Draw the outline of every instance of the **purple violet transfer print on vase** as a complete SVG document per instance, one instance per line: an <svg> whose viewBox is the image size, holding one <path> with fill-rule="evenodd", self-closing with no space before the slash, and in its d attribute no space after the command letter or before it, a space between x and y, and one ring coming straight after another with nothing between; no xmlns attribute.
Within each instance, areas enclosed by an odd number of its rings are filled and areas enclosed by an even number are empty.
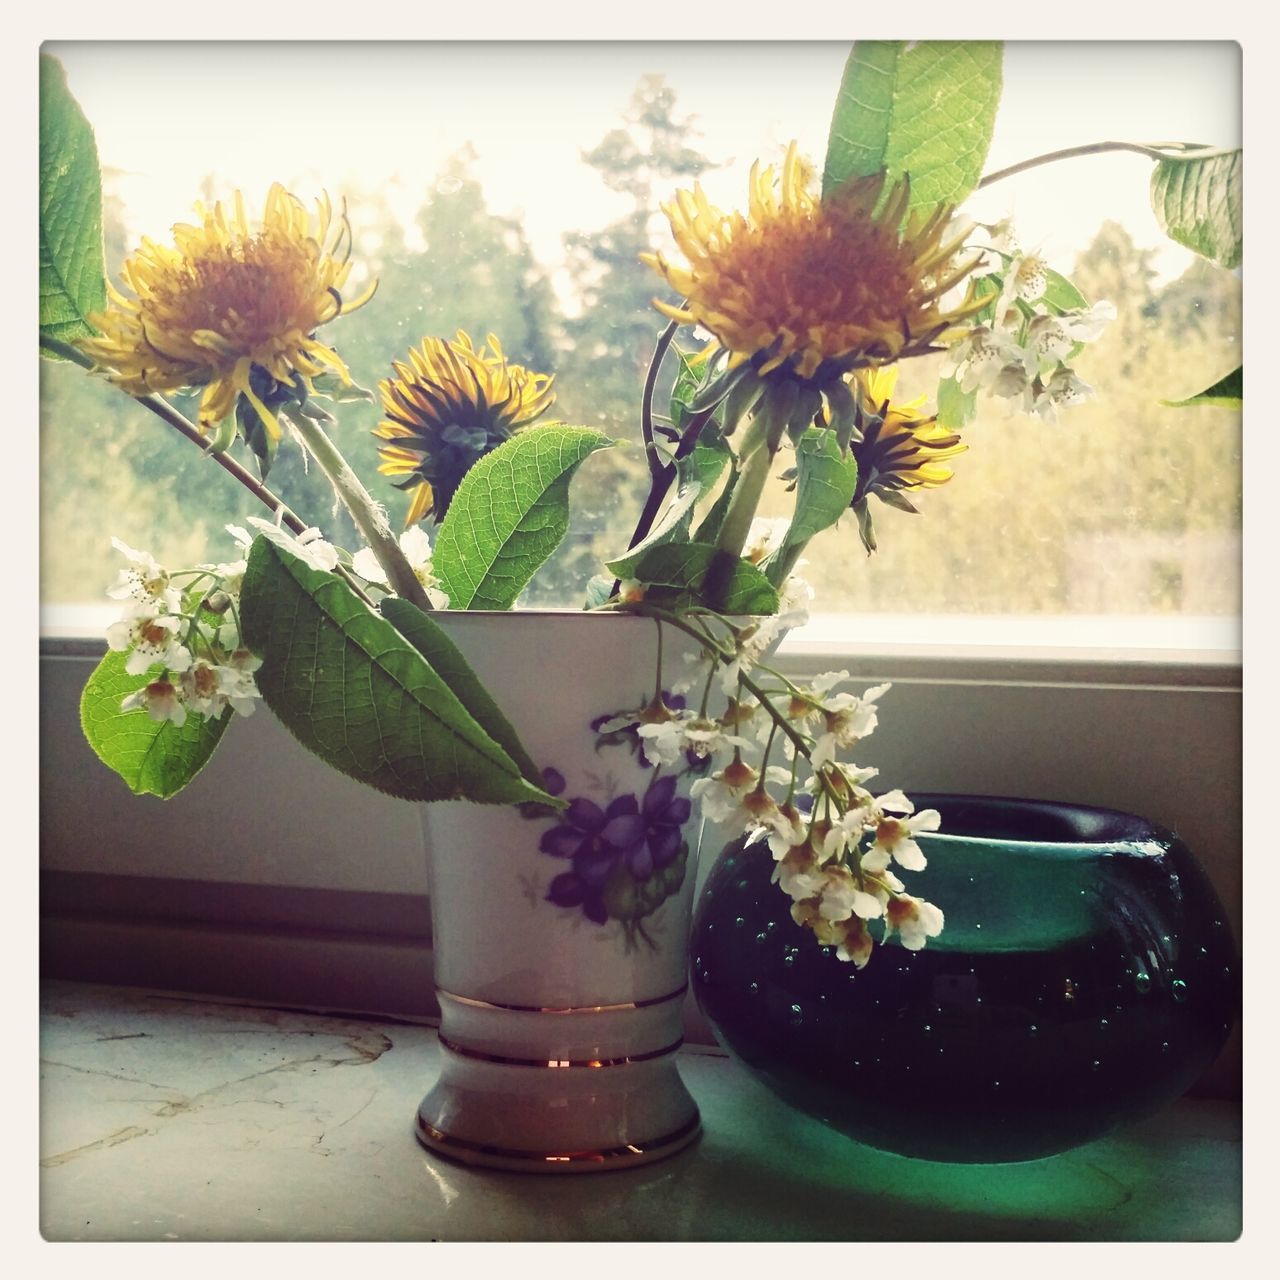
<svg viewBox="0 0 1280 1280"><path fill-rule="evenodd" d="M612 919L621 921L629 948L639 939L654 947L642 921L682 886L690 848L680 832L691 813L690 800L676 795L677 775L669 774L654 778L641 798L629 793L616 796L603 808L588 797L575 797L563 813L561 822L544 833L538 846L542 853L570 862L570 869L552 878L546 899L562 907L579 908L588 919L600 925Z"/></svg>

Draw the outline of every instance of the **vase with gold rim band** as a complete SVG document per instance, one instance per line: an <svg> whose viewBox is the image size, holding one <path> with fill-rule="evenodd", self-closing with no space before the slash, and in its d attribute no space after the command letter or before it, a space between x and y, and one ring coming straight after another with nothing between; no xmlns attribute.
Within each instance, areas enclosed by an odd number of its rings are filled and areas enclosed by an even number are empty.
<svg viewBox="0 0 1280 1280"><path fill-rule="evenodd" d="M679 1075L676 1054L681 1042L697 838L687 794L703 763L686 757L655 769L646 762L634 727L612 725L619 713L649 700L658 678L657 624L645 619L578 612L440 613L438 617L496 699L566 809L547 815L453 801L422 806L428 858L435 978L439 1003L441 1071L419 1107L415 1132L430 1152L477 1166L544 1173L588 1172L648 1163L675 1153L698 1137L698 1110ZM665 635L661 679L666 690L694 671L687 645Z"/></svg>

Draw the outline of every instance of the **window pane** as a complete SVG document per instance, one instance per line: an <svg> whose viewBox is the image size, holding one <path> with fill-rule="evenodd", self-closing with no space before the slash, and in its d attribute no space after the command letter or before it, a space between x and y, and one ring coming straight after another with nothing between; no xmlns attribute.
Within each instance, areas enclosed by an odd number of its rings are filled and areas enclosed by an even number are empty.
<svg viewBox="0 0 1280 1280"><path fill-rule="evenodd" d="M558 376L555 415L637 443L639 391L661 320L649 302L666 288L635 256L670 239L657 205L697 177L723 208L742 207L752 160L776 160L792 137L818 165L848 46L837 45L207 45L51 44L97 133L104 173L107 263L112 277L143 234L163 243L197 200L227 199L238 186L255 213L274 180L309 200L323 189L346 202L354 229L355 286L378 276L376 299L326 329L359 383L373 389L424 335L497 334L511 360ZM868 558L851 515L810 545L804 572L824 613L1126 616L1230 619L1240 612L1240 413L1229 409L1162 407L1202 389L1241 363L1241 280L1163 239L1147 200L1150 161L1134 154L1106 154L1035 168L977 194L966 209L986 222L1013 215L1020 242L1072 278L1088 299L1113 301L1119 316L1074 365L1098 395L1047 423L984 397L949 484L921 495L917 516L873 503L879 551ZM213 463L122 394L70 366L42 366L43 597L47 605L98 602L118 567L112 535L176 565L231 555L223 524L257 514L252 499ZM1240 51L1234 44L1044 44L1007 46L1004 96L987 170L1088 139L1173 137L1231 147L1240 143ZM526 601L575 606L602 558L625 548L646 487L642 454L635 448L598 454L578 473L573 531ZM269 481L297 512L354 551L359 541L320 479L286 443ZM399 524L408 500L377 474L377 404L339 405L338 443ZM940 356L905 362L898 392L933 396ZM792 501L778 484L762 510L783 515ZM307 102L307 126L299 129L291 103Z"/></svg>

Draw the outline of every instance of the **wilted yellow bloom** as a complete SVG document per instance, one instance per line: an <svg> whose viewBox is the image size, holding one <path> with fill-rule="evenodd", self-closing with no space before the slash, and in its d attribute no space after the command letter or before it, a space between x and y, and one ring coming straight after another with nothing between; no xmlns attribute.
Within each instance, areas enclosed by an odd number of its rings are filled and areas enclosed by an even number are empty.
<svg viewBox="0 0 1280 1280"><path fill-rule="evenodd" d="M934 416L920 416L915 412L924 402L923 396L904 404L893 404L891 398L899 372L896 367L877 370L859 370L854 376L862 437L850 445L858 466L857 485L852 505L859 518L863 539L870 551L876 547L866 498L872 493L889 504L908 511L916 510L903 494L912 490L938 487L951 480L953 473L944 461L968 450L958 434L938 425Z"/></svg>
<svg viewBox="0 0 1280 1280"><path fill-rule="evenodd" d="M554 400L553 375L536 373L507 362L498 339L489 333L486 346L475 348L467 332L459 330L454 341L429 337L409 353L410 363L394 362L394 377L379 382L385 419L373 434L390 443L379 448L380 472L396 478L397 487L413 491L407 527L431 514L442 519L458 485L472 464L543 414Z"/></svg>
<svg viewBox="0 0 1280 1280"><path fill-rule="evenodd" d="M973 299L944 312L939 299L971 271L978 258L953 263L964 235L949 235L953 208L939 205L927 216L913 213L901 227L908 199L907 179L895 182L877 212L885 186L884 174L849 181L823 201L810 191L811 172L791 143L779 177L771 167L752 166L748 214L727 214L709 203L700 187L678 192L675 201L663 207L688 268L671 265L661 253L643 256L687 300L682 307L656 302L661 312L682 323L703 325L730 354L730 366L752 359L760 376L787 365L799 378L823 380L827 373L880 364L926 351L955 323L981 308Z"/></svg>
<svg viewBox="0 0 1280 1280"><path fill-rule="evenodd" d="M335 218L327 196L318 201L314 218L297 198L277 184L270 189L260 227L251 229L240 192L235 192L233 216L218 202L211 210L197 203L198 225L175 225L172 248L144 239L141 249L123 265L122 280L131 297L110 286L108 310L89 318L100 334L78 345L112 381L133 395L204 387L199 413L200 428L208 430L225 420L242 394L255 411L273 440L281 434L271 407L314 390L310 379L328 370L350 384L346 363L314 335L321 325L364 304L375 290L373 283L355 300L344 301L341 293L350 272L350 229L344 214Z"/></svg>

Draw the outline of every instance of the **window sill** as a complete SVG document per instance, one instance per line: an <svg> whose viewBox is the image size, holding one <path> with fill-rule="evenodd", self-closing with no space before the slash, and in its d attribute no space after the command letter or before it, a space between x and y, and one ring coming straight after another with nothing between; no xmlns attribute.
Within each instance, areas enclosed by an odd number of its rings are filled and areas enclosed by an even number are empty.
<svg viewBox="0 0 1280 1280"><path fill-rule="evenodd" d="M889 1156L859 1145L784 1105L718 1050L681 1050L680 1070L703 1115L704 1134L694 1146L666 1161L638 1170L566 1179L480 1172L424 1155L411 1134L411 1119L439 1063L439 1040L430 1026L202 1002L154 993L50 982L42 1021L41 1230L46 1240L388 1241L771 1240L1233 1241L1242 1232L1241 1115L1238 1104L1182 1099L1156 1116L1061 1156L1020 1165L953 1166Z"/></svg>

